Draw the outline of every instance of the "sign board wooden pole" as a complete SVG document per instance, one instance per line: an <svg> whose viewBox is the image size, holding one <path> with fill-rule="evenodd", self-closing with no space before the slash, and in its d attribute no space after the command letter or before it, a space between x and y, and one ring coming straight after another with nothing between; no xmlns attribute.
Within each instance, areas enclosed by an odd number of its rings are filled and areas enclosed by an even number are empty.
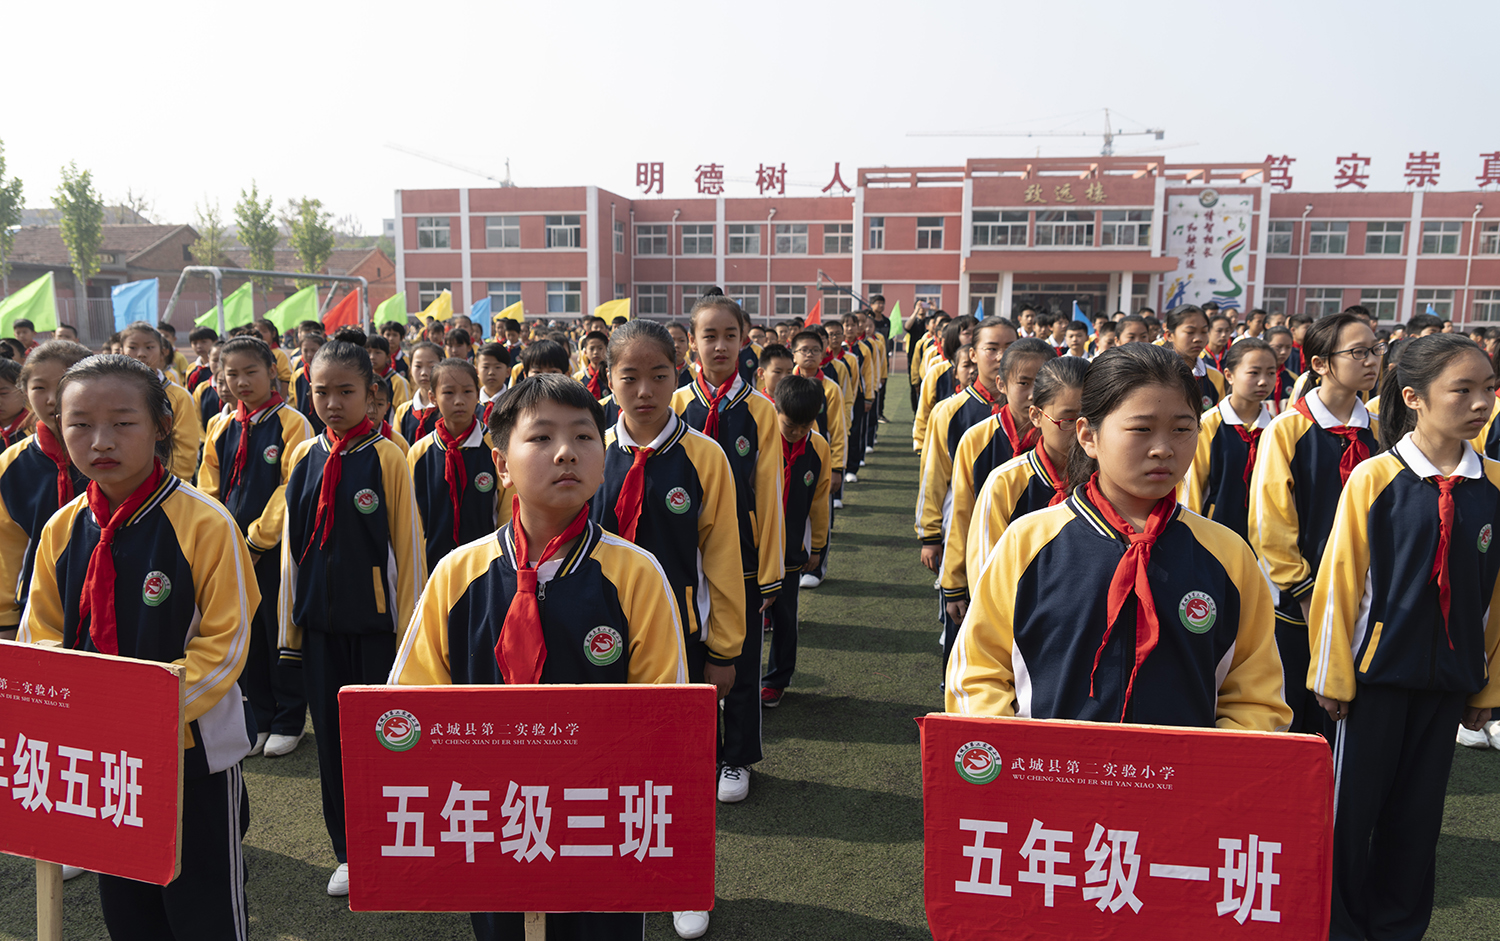
<svg viewBox="0 0 1500 941"><path fill-rule="evenodd" d="M62 866L58 864L37 860L36 864L37 934L38 941L61 941L63 912L62 907Z"/></svg>
<svg viewBox="0 0 1500 941"><path fill-rule="evenodd" d="M546 931L546 914L541 912L527 912L524 919L525 931L525 941L545 941Z"/></svg>

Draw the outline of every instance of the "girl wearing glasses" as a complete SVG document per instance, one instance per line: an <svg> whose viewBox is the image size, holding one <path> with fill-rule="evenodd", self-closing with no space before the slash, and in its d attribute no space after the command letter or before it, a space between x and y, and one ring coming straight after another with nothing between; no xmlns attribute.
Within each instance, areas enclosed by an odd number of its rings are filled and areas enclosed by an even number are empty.
<svg viewBox="0 0 1500 941"><path fill-rule="evenodd" d="M1185 479L1185 505L1248 538L1247 512L1254 464L1263 432L1274 417L1265 402L1276 386L1278 370L1275 351L1263 340L1248 337L1233 345L1226 353L1222 362L1230 385L1230 394L1202 416L1195 459Z"/></svg>
<svg viewBox="0 0 1500 941"><path fill-rule="evenodd" d="M1309 650L1307 619L1317 572L1331 532L1340 494L1354 469L1377 449L1375 422L1359 397L1374 387L1384 347L1363 320L1354 314L1344 313L1322 318L1308 329L1303 347L1316 383L1270 424L1260 442L1253 474L1248 521L1249 540L1276 592L1276 634L1286 678L1286 696L1295 716L1290 731L1332 735L1323 711L1306 687Z"/></svg>

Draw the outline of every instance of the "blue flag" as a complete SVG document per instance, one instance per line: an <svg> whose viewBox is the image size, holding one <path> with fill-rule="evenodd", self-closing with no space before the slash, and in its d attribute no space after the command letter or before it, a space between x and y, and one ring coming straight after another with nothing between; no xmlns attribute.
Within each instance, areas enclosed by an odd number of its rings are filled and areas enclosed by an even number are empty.
<svg viewBox="0 0 1500 941"><path fill-rule="evenodd" d="M976 320L982 320L984 317L984 308L983 299L979 300L975 313Z"/></svg>
<svg viewBox="0 0 1500 941"><path fill-rule="evenodd" d="M1089 334L1093 335L1093 329L1089 318L1085 316L1081 310L1076 299L1072 304L1072 320L1083 323L1089 327Z"/></svg>
<svg viewBox="0 0 1500 941"><path fill-rule="evenodd" d="M1426 306L1425 313L1428 315L1438 316L1437 312L1434 307L1432 303L1429 302Z"/></svg>
<svg viewBox="0 0 1500 941"><path fill-rule="evenodd" d="M471 305L470 317L478 327L482 338L489 339L492 331L491 316L491 299L486 296Z"/></svg>
<svg viewBox="0 0 1500 941"><path fill-rule="evenodd" d="M111 295L115 330L120 330L135 321L145 321L155 325L158 321L158 306L159 282L157 278L148 279L118 284L112 288Z"/></svg>

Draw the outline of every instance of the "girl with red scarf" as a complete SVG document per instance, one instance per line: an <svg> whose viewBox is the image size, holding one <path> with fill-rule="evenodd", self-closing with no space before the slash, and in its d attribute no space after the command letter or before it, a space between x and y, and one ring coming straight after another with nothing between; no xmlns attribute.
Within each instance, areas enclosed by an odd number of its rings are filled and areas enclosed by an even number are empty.
<svg viewBox="0 0 1500 941"><path fill-rule="evenodd" d="M30 643L59 642L66 648L182 665L185 672L179 876L164 886L99 874L99 895L106 927L112 937L235 941L248 936L242 835L249 819L241 766L254 741L238 682L251 643L250 614L260 602L248 546L228 510L166 470L173 424L168 395L155 370L122 355L84 359L65 373L56 393L64 442L71 460L91 481L52 517L42 531L20 641Z"/></svg>
<svg viewBox="0 0 1500 941"><path fill-rule="evenodd" d="M1277 371L1275 353L1264 340L1246 337L1228 349L1222 362L1231 393L1203 414L1194 461L1185 480L1183 502L1189 508L1232 529L1248 539L1248 508L1254 467L1262 434L1274 416L1265 401L1275 388Z"/></svg>
<svg viewBox="0 0 1500 941"><path fill-rule="evenodd" d="M1280 694L1283 680L1273 632L1270 592L1248 545L1225 527L1180 508L1175 490L1194 455L1201 393L1191 369L1178 353L1147 344L1132 344L1106 352L1091 364L1083 386L1076 442L1069 459L1071 496L1059 504L1029 514L1009 525L973 586L973 600L951 658L945 686L948 712L1268 731L1284 729L1292 717Z"/></svg>

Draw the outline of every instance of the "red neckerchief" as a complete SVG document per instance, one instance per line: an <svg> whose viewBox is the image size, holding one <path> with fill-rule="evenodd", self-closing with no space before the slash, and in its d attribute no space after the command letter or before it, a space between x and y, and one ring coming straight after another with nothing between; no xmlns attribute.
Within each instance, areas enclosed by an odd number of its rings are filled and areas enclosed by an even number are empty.
<svg viewBox="0 0 1500 941"><path fill-rule="evenodd" d="M819 364L819 368L820 370L825 367L834 360L838 351L834 349L830 349L826 351Z"/></svg>
<svg viewBox="0 0 1500 941"><path fill-rule="evenodd" d="M1339 467L1341 478L1341 483L1346 484L1354 469L1370 456L1368 446L1359 438L1358 433L1362 429L1347 425L1339 425L1325 428L1327 432L1345 438L1347 444L1341 456ZM1318 423L1304 397L1296 402L1294 408L1317 427Z"/></svg>
<svg viewBox="0 0 1500 941"><path fill-rule="evenodd" d="M1284 378L1286 374L1286 370L1278 370L1276 383L1273 389L1272 397L1272 401L1278 404L1284 399L1283 392Z"/></svg>
<svg viewBox="0 0 1500 941"><path fill-rule="evenodd" d="M783 510L785 515L789 502L789 495L791 491L793 464L804 455L810 433L795 444L789 442L782 436L783 466Z"/></svg>
<svg viewBox="0 0 1500 941"><path fill-rule="evenodd" d="M1034 452L1050 480L1054 493L1049 501L1048 506L1053 506L1065 501L1068 495L1068 483L1067 476L1058 472L1052 463L1046 449L1045 445L1034 447Z"/></svg>
<svg viewBox="0 0 1500 941"><path fill-rule="evenodd" d="M31 413L24 407L11 423L0 427L0 441L3 441L3 447L7 447L20 439L20 434Z"/></svg>
<svg viewBox="0 0 1500 941"><path fill-rule="evenodd" d="M1110 526L1127 539L1129 546L1118 564L1111 580L1108 593L1106 629L1095 657L1091 673L1090 696L1094 695L1094 675L1112 631L1127 600L1134 594L1136 601L1136 632L1135 657L1122 706L1121 721L1123 722L1140 666L1158 644L1160 630L1156 607L1147 575L1152 547L1173 517L1177 506L1174 492L1162 498L1150 512L1145 533L1139 533L1120 515L1099 490L1097 472L1086 485L1086 497Z"/></svg>
<svg viewBox="0 0 1500 941"><path fill-rule="evenodd" d="M209 368L206 364L195 364L189 372L186 378L187 388L191 391L195 391L197 387L211 375Z"/></svg>
<svg viewBox="0 0 1500 941"><path fill-rule="evenodd" d="M90 482L86 491L88 505L101 529L100 537L90 556L81 592L79 621L89 620L89 636L100 653L119 655L115 601L116 577L112 542L116 534L158 489L165 471L159 460L145 481L112 514L106 497L97 482Z"/></svg>
<svg viewBox="0 0 1500 941"><path fill-rule="evenodd" d="M517 495L513 500L512 534L516 561L516 590L507 611L495 649L496 661L506 685L535 684L539 682L547 654L537 595L539 565L546 562L564 545L583 533L587 525L588 505L584 506L566 529L547 543L536 566L530 565L527 538L521 521L520 500Z"/></svg>
<svg viewBox="0 0 1500 941"><path fill-rule="evenodd" d="M387 440L394 440L394 433L392 427L388 421L382 420L379 430L380 434Z"/></svg>
<svg viewBox="0 0 1500 941"><path fill-rule="evenodd" d="M1012 456L1020 455L1035 447L1040 437L1040 431L1034 424L1023 436L1019 435L1014 419L1009 408L1005 407L998 409L999 422L1007 437L1012 449ZM978 388L977 382L973 388Z"/></svg>
<svg viewBox="0 0 1500 941"><path fill-rule="evenodd" d="M1459 476L1445 477L1440 475L1432 478L1439 488L1440 535L1430 581L1437 582L1446 638L1450 650L1454 649L1450 627L1451 588L1449 555L1455 515L1453 487L1465 478Z"/></svg>
<svg viewBox="0 0 1500 941"><path fill-rule="evenodd" d="M57 470L57 481L58 509L73 499L75 495L72 474L72 465L70 457L65 447L53 434L50 428L44 423L39 423L36 430L36 441L41 452L55 463Z"/></svg>
<svg viewBox="0 0 1500 941"><path fill-rule="evenodd" d="M279 393L273 390L269 399L259 408L252 413L243 401L238 402L233 419L240 425L240 436L232 465L222 492L227 497L247 465L253 419L267 410L283 402Z"/></svg>
<svg viewBox="0 0 1500 941"><path fill-rule="evenodd" d="M725 399L738 376L737 372L731 373L728 379L716 389L709 385L702 371L695 378L703 394L708 397L708 413L703 431L704 435L717 440L719 421L719 405Z"/></svg>
<svg viewBox="0 0 1500 941"><path fill-rule="evenodd" d="M601 377L602 371L591 365L585 365L587 376L586 385L591 395L596 399L600 399L604 397L603 385Z"/></svg>
<svg viewBox="0 0 1500 941"><path fill-rule="evenodd" d="M462 440L472 432L473 425L463 433L463 438L454 436L449 430L445 419L440 418L436 423L435 434L445 450L444 459L444 479L449 491L449 495L453 516L453 537L456 544L459 540L460 518L464 493L467 485L467 474L462 452Z"/></svg>
<svg viewBox="0 0 1500 941"><path fill-rule="evenodd" d="M656 449L639 445L633 449L632 463L623 481L615 506L615 512L619 536L631 542L635 542L643 502L645 465Z"/></svg>
<svg viewBox="0 0 1500 941"><path fill-rule="evenodd" d="M990 406L990 415L996 415L1001 411L1003 404L997 396L993 396L980 382L976 380L971 387L974 392L979 398ZM1012 431L1015 425L1012 421ZM1014 435L1012 435L1013 442L1014 444Z"/></svg>
<svg viewBox="0 0 1500 941"><path fill-rule="evenodd" d="M397 373L396 364L396 357L389 357L387 368L379 374L384 378L389 378Z"/></svg>
<svg viewBox="0 0 1500 941"><path fill-rule="evenodd" d="M336 491L341 475L341 463L343 454L351 444L356 443L373 430L373 424L365 417L342 438L330 427L324 431L331 445L320 483L318 500L313 527L298 563L305 561L308 552L316 541L321 546L326 546L334 521ZM320 543L317 538L320 529L322 533Z"/></svg>
<svg viewBox="0 0 1500 941"><path fill-rule="evenodd" d="M436 405L423 409L416 406L413 399L413 405L410 411L418 417L413 441L418 440L427 434L434 428L440 414ZM431 418L432 423L428 424Z"/></svg>
<svg viewBox="0 0 1500 941"><path fill-rule="evenodd" d="M1251 477L1258 451L1258 444L1264 430L1256 426L1247 430L1247 426L1243 424L1233 425L1241 438L1248 446L1248 454L1243 473L1243 479L1246 489L1246 506L1248 506L1249 490Z"/></svg>

